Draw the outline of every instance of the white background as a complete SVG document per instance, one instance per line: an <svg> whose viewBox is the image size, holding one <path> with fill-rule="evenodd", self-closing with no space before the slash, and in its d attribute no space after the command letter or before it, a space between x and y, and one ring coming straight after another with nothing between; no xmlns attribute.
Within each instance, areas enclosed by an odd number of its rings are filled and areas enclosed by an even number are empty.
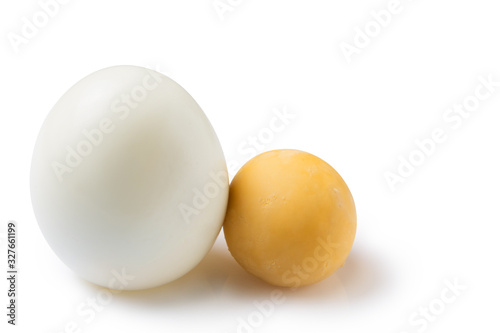
<svg viewBox="0 0 500 333"><path fill-rule="evenodd" d="M401 0L400 12L348 62L341 49L342 42L353 44L358 28L362 29L374 19L369 13L387 8L389 1L350 1L232 0L233 7L220 18L211 1L150 0L68 1L46 24L16 49L7 37L21 33L24 16L29 20L42 9L36 0L1 1L0 86L1 95L0 124L0 205L2 270L6 272L5 233L8 219L19 222L19 267L18 327L6 324L7 280L0 282L2 311L1 332L62 332L74 321L82 332L402 332L498 332L499 293L499 161L500 86L455 128L443 119L448 109L474 95L480 76L500 82L500 23L496 1ZM93 318L79 316L76 309L98 295L101 289L78 278L62 264L45 242L33 215L29 193L29 172L32 149L41 124L55 102L75 82L98 69L123 63L153 68L173 78L191 93L210 119L221 141L227 160L239 165L250 159L237 148L267 127L276 110L286 109L296 117L258 152L278 148L296 148L318 155L337 169L352 190L358 213L358 231L353 250L344 267L322 283L285 293L285 301L262 315L253 302L268 302L274 288L245 273L229 255L222 234L205 260L189 274L170 284L156 289L115 295L110 303L98 308ZM417 148L415 141L430 138L435 127L445 130L447 141L437 144L432 154L392 191L383 174L397 171L400 156L407 159ZM446 280L467 287L448 303L440 302L441 294L451 297ZM435 315L423 321L415 312L430 306ZM242 319L253 326L241 328Z"/></svg>

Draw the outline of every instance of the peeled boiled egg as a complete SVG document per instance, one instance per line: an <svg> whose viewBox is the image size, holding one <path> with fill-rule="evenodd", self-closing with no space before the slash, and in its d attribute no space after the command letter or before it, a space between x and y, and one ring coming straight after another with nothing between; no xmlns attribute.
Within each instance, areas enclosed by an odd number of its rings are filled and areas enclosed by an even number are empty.
<svg viewBox="0 0 500 333"><path fill-rule="evenodd" d="M228 174L221 146L209 121L194 99L178 84L169 78L153 70L132 66L117 66L100 70L84 78L68 90L53 107L42 126L35 145L31 169L31 195L34 212L43 235L54 252L69 268L88 281L107 288L132 290L155 287L179 278L198 264L211 248L222 226L228 200Z"/></svg>
<svg viewBox="0 0 500 333"><path fill-rule="evenodd" d="M347 258L353 244L357 227L355 205L348 186L334 168L320 158L308 153L296 150L275 150L258 155L245 164L238 172L231 183L227 213L224 224L224 232L228 247L232 255L243 268L260 279L277 286L298 287L315 283L325 279L343 265Z"/></svg>

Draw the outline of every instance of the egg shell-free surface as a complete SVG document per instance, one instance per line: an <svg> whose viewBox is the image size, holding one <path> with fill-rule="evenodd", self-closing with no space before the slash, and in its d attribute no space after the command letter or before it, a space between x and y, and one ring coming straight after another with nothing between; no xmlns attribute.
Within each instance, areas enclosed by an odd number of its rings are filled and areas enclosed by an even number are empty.
<svg viewBox="0 0 500 333"><path fill-rule="evenodd" d="M97 71L78 82L65 93L53 108L41 128L33 154L31 173L31 193L34 212L44 236L53 250L65 264L86 280L102 286L117 289L142 289L158 286L178 278L196 266L211 248L221 228L227 203L228 179L225 160L217 137L205 114L194 100L180 85L160 73L144 68L132 66L116 66ZM121 285L116 276L124 272L131 278Z"/></svg>

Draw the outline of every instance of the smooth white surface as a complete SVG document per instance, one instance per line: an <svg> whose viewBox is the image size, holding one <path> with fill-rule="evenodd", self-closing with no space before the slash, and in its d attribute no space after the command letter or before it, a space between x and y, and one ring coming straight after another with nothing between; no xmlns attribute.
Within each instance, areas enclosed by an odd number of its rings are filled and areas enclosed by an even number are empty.
<svg viewBox="0 0 500 333"><path fill-rule="evenodd" d="M36 218L48 243L65 264L86 280L111 289L130 290L155 287L179 278L197 265L211 248L221 228L226 209L228 193L228 177L224 157L216 135L207 118L191 96L175 82L160 73L140 67L128 66L115 66L98 71L82 79L67 91L51 110L40 131L34 151L31 172L31 195ZM124 271L131 278L124 282L118 278Z"/></svg>
<svg viewBox="0 0 500 333"><path fill-rule="evenodd" d="M239 166L250 158L249 141L271 125L274 107L297 115L287 123L274 121L281 130L258 151L291 147L311 152L333 165L348 183L358 208L358 230L352 252L344 267L321 284L287 293L287 298L254 332L416 333L418 328L408 324L411 314L441 295L445 279L457 278L468 288L429 325L424 332L499 332L498 301L500 295L498 263L500 222L499 195L500 89L457 129L449 132L449 138L394 194L387 186L382 173L396 168L398 155L408 155L415 147L413 140L427 138L433 128L441 125L444 111L475 91L478 75L493 73L500 82L499 8L496 1L417 0L404 2L405 9L348 65L339 48L339 42L352 40L355 26L361 26L370 19L370 11L386 8L387 1L335 1L245 0L221 22L212 8L212 1L143 0L71 1L17 55L5 37L0 45L0 82L2 101L0 112L0 224L12 219L18 220L20 237L19 328L10 328L1 320L0 331L58 333L74 320L84 332L237 332L239 318L246 318L256 310L254 303L269 300L272 289L249 276L230 257L221 236L205 260L189 274L167 286L143 292L121 293L89 315L79 315L77 307L98 295L101 290L81 280L53 255L36 223L29 198L29 169L34 143L43 120L56 101L76 81L95 70L118 64L132 64L155 68L177 81L197 100L216 130L228 162ZM37 10L37 1L4 1L0 6L0 23L3 33L20 30L20 18ZM7 289L2 278L0 294ZM2 254L0 267L6 263Z"/></svg>

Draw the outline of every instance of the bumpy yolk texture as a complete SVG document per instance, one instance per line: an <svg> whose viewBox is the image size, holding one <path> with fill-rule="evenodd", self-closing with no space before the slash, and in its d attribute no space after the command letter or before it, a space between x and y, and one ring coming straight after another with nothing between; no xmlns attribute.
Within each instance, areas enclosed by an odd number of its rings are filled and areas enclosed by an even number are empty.
<svg viewBox="0 0 500 333"><path fill-rule="evenodd" d="M350 190L339 174L326 162L311 154L295 150L278 150L264 153L252 159L241 168L230 185L228 208L224 224L224 234L231 254L242 267L250 273L275 286L297 287L312 284L323 280L343 265L351 249L355 236L357 224L355 206Z"/></svg>

